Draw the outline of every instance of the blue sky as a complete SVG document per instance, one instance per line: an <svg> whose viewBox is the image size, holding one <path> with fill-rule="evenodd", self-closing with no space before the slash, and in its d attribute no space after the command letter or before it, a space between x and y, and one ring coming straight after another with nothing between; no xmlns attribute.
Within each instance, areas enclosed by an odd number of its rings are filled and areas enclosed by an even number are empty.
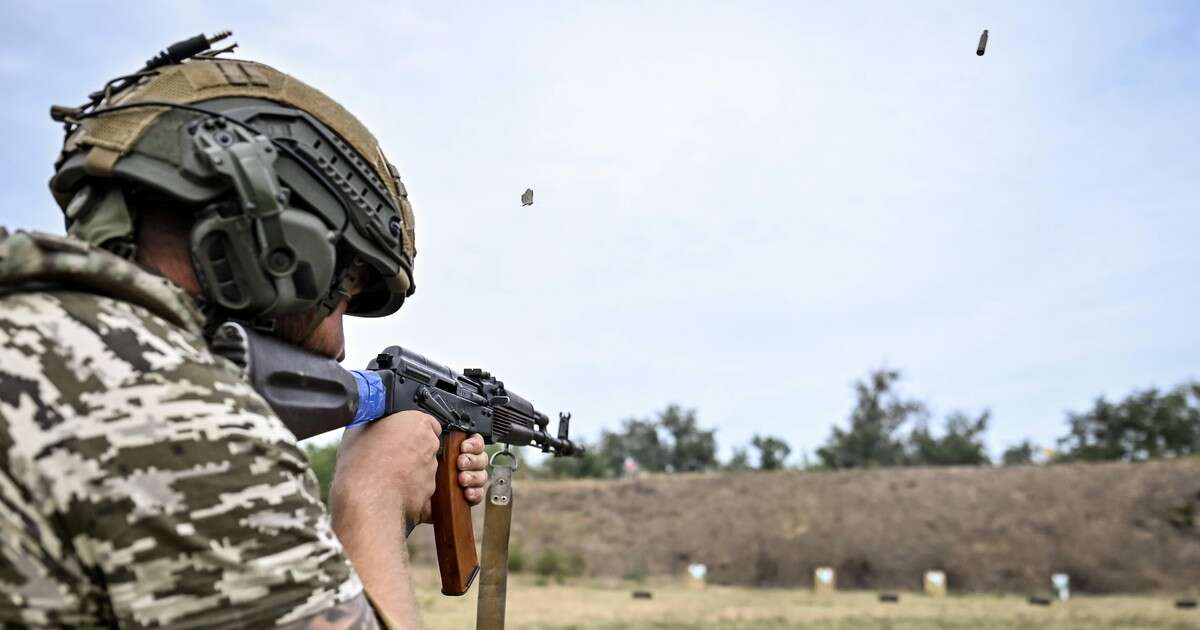
<svg viewBox="0 0 1200 630"><path fill-rule="evenodd" d="M727 449L763 432L811 453L851 409L851 384L877 366L902 369L906 393L929 401L938 419L953 409L993 411L992 453L1027 436L1045 445L1064 432L1064 412L1138 388L1200 378L1196 238L1200 227L1200 10L1192 3L829 3L662 3L454 4L257 2L36 4L0 1L0 76L5 86L0 182L6 192L0 224L57 231L62 223L45 187L62 134L46 113L51 103L74 104L113 75L132 70L169 43L200 32L233 29L243 57L268 62L327 91L372 126L405 177L418 215L417 293L396 317L350 323L348 365L362 365L385 341L413 347L457 367L485 366L550 413L569 408L585 437L675 402L694 408ZM982 28L992 32L986 57L974 56ZM519 195L534 187L535 205L521 208Z"/></svg>

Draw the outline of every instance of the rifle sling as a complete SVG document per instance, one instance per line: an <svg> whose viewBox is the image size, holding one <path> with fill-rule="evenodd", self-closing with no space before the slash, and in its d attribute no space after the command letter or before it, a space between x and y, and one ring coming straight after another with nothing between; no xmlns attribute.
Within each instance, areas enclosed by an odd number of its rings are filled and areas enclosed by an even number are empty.
<svg viewBox="0 0 1200 630"><path fill-rule="evenodd" d="M513 496L512 487L513 465L500 463L499 458L493 462L492 479L485 501L485 517L482 541L481 566L477 613L477 630L503 630L505 625L505 614L509 545Z"/></svg>

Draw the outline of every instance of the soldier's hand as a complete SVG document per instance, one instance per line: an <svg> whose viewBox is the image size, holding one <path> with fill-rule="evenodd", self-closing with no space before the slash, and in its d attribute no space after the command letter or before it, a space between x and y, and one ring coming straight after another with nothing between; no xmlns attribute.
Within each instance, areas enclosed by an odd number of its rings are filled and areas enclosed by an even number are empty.
<svg viewBox="0 0 1200 630"><path fill-rule="evenodd" d="M361 426L346 429L339 448L337 464L331 490L331 506L336 528L356 527L359 520L370 520L370 527L381 523L396 524L428 522L431 512L430 500L434 491L441 426L432 416L418 411L404 411Z"/></svg>
<svg viewBox="0 0 1200 630"><path fill-rule="evenodd" d="M488 463L488 458L484 450L484 441L481 435L473 434L462 443L460 456L457 465L460 471L458 476L460 485L463 489L463 494L469 504L476 505L482 501L484 494L484 487L488 479L488 474L486 470Z"/></svg>

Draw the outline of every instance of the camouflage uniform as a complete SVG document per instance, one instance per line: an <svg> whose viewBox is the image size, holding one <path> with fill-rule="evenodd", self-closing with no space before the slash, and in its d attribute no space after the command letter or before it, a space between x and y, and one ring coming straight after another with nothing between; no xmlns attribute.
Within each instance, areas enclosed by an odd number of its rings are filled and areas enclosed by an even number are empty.
<svg viewBox="0 0 1200 630"><path fill-rule="evenodd" d="M313 474L294 437L230 363L210 353L201 334L202 319L187 295L170 283L122 259L73 239L19 233L9 236L0 231L0 625L163 626L267 626L301 619L354 598L363 589L333 532Z"/></svg>

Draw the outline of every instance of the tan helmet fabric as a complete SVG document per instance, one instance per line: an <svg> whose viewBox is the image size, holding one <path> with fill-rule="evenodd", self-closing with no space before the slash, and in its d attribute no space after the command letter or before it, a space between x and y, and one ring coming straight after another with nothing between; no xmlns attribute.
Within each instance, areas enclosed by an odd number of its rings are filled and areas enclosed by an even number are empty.
<svg viewBox="0 0 1200 630"><path fill-rule="evenodd" d="M337 133L370 163L400 208L404 225L403 249L411 261L415 256L415 237L412 209L403 186L373 135L361 122L343 107L320 91L267 65L255 62L223 58L219 59L194 59L185 63L163 67L154 75L141 80L136 86L119 93L101 109L112 106L151 101L187 104L223 97L245 97L262 98L305 111ZM101 148L96 153L113 159L128 152L146 130L166 108L145 107L121 111L86 119L67 141L66 151L87 147Z"/></svg>

